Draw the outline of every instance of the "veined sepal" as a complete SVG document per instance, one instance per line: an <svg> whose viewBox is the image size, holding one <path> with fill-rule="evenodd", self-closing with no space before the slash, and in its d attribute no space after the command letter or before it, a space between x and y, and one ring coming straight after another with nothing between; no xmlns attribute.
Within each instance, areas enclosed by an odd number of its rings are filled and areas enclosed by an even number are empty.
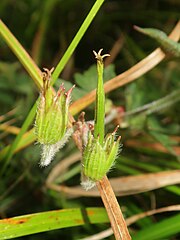
<svg viewBox="0 0 180 240"><path fill-rule="evenodd" d="M104 177L114 164L116 158L119 152L120 138L119 136L115 142L115 137L116 129L112 134L108 134L105 139L103 145L100 144L98 138L94 138L94 137L91 132L89 132L87 145L84 147L82 161L82 181L81 185L87 190L88 190L93 187L95 182L100 180Z"/></svg>

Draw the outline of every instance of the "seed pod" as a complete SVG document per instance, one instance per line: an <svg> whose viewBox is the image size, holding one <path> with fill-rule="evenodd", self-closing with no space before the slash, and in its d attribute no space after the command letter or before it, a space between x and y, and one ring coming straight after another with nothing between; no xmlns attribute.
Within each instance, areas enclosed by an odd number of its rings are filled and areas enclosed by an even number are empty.
<svg viewBox="0 0 180 240"><path fill-rule="evenodd" d="M113 165L118 153L119 149L120 137L115 142L115 132L106 136L103 146L99 143L98 139L94 138L90 131L88 138L88 141L86 146L85 147L83 152L82 167L83 174L87 177L92 181L97 181L102 179L110 169ZM86 185L83 182L82 185Z"/></svg>
<svg viewBox="0 0 180 240"><path fill-rule="evenodd" d="M115 142L115 135L117 128L115 130L112 134L108 134L104 140L104 128L105 106L105 98L103 82L103 71L104 67L103 60L106 57L111 55L107 54L101 55L103 49L100 49L97 54L94 50L93 52L97 61L97 65L98 79L96 95L95 121L94 130L93 136L89 130L88 139L86 145L84 146L82 160L82 177L81 175L82 180L81 185L87 190L91 189L95 184L95 182L101 180L106 174L110 169L114 163L115 160L118 153L119 148L120 136Z"/></svg>
<svg viewBox="0 0 180 240"><path fill-rule="evenodd" d="M69 119L68 115L70 98L71 93L73 88L72 88L66 93L63 85L61 85L57 93L55 91L50 85L51 74L52 70L50 71L44 68L45 72L43 78L43 88L41 93L35 121L35 133L37 137L37 142L43 145L42 148L43 149L42 154L41 165L48 165L57 151L62 147L70 134L69 125Z"/></svg>

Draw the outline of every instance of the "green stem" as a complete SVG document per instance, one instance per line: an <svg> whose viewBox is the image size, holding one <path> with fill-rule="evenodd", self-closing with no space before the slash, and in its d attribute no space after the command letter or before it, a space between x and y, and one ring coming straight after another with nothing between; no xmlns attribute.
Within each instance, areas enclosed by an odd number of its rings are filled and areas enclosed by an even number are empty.
<svg viewBox="0 0 180 240"><path fill-rule="evenodd" d="M99 138L99 142L102 146L103 145L104 139L104 127L105 109L105 96L103 82L103 67L104 69L103 60L98 58L97 63L98 81L97 85L96 96L96 100L95 117L94 135L95 138Z"/></svg>
<svg viewBox="0 0 180 240"><path fill-rule="evenodd" d="M84 35L89 26L96 15L98 11L102 4L103 4L104 0L97 0L91 9L89 13L78 31L68 48L60 61L54 71L52 75L52 80L53 78L52 84L54 84L60 74L64 68L64 67L73 53L75 49Z"/></svg>

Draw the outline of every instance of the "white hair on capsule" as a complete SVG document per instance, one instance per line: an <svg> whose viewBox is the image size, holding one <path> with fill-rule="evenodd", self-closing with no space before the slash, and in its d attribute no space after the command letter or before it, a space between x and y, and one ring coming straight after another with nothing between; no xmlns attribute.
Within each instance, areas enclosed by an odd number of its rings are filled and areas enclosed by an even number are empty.
<svg viewBox="0 0 180 240"><path fill-rule="evenodd" d="M66 144L69 138L72 134L73 133L73 129L71 128L69 128L66 133L64 137L58 142L54 144L41 144L42 149L41 156L40 165L41 167L45 167L49 165L52 161L55 155L59 150L60 149Z"/></svg>

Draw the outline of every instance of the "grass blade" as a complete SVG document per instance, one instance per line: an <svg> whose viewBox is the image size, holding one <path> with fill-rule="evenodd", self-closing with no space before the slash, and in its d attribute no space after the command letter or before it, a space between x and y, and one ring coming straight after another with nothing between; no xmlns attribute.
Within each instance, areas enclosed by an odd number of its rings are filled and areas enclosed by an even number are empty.
<svg viewBox="0 0 180 240"><path fill-rule="evenodd" d="M0 220L0 225L1 239L11 239L16 237L25 236L36 233L69 227L78 226L86 224L86 222L83 216L82 212L80 208L76 208L72 209L67 209L51 211L39 213L32 214L11 218ZM84 213L87 217L88 221L92 224L99 223L105 223L109 222L106 212L104 208L86 208Z"/></svg>
<svg viewBox="0 0 180 240"><path fill-rule="evenodd" d="M41 72L37 66L29 55L19 42L10 31L2 21L1 19L0 21L0 34L5 41L16 56L22 64L29 74L34 81L38 88L41 89L42 84L41 73Z"/></svg>
<svg viewBox="0 0 180 240"><path fill-rule="evenodd" d="M52 83L53 85L62 71L64 67L73 53L75 49L84 35L89 26L96 15L102 4L103 4L104 0L97 0L93 6L90 11L80 28L69 46L67 50L58 64L54 71L52 75L52 79L53 79Z"/></svg>

